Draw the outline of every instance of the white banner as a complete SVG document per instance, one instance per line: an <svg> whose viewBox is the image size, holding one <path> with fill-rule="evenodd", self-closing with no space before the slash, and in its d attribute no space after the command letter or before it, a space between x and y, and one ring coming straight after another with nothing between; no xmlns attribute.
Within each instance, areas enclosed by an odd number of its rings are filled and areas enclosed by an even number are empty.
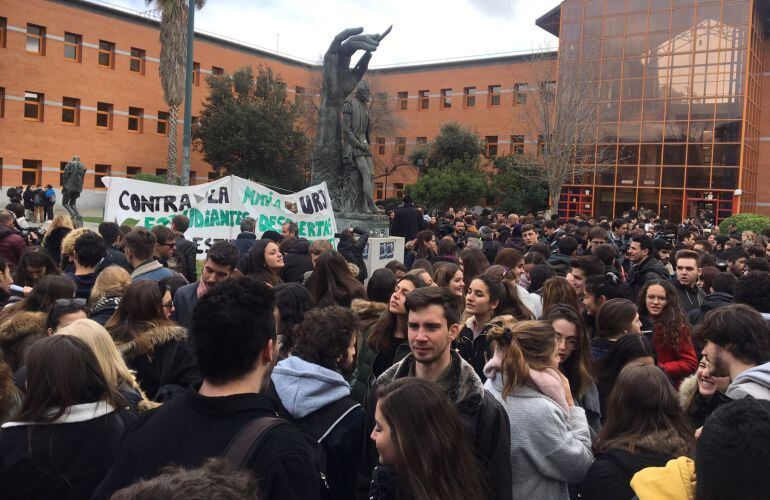
<svg viewBox="0 0 770 500"><path fill-rule="evenodd" d="M116 177L104 177L102 181L108 189L105 203L104 220L135 226L142 226L149 229L156 225L169 225L174 215L186 215L190 220L190 226L184 236L198 245L198 258L203 259L210 245L217 240L233 240L240 232L240 224L243 218L251 217L257 220L256 234L259 238L263 232L270 230L281 232L281 226L288 221L298 224L299 236L311 241L321 239L331 241L337 231L336 224L326 184L315 185L296 193L280 194L260 184L235 176L229 176L209 183L191 186L177 186Z"/></svg>

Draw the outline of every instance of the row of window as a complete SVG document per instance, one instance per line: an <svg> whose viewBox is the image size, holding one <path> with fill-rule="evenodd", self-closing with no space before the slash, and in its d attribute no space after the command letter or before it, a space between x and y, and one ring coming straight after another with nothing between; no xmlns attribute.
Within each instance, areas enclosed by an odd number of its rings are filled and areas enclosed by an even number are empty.
<svg viewBox="0 0 770 500"><path fill-rule="evenodd" d="M25 91L24 98L24 119L31 121L44 121L45 114L44 109L45 95L39 92ZM62 98L61 115L61 122L65 124L80 126L81 99L66 96ZM106 129L113 129L114 104L98 101L96 108L96 118L95 123L97 128ZM144 132L144 108L128 107L128 130L139 133ZM168 133L169 112L157 111L156 133L164 135ZM0 87L0 118L4 117L4 89Z"/></svg>
<svg viewBox="0 0 770 500"><path fill-rule="evenodd" d="M47 30L45 26L27 23L25 48L28 53L46 55L46 34ZM83 38L81 34L65 32L63 39L63 56L65 60L80 63L82 59ZM106 68L115 69L116 43L105 40L99 40L97 60L98 65ZM131 47L130 54L129 70L140 75L145 75L146 50L139 48ZM0 16L0 48L5 48L7 33L7 18ZM194 62L193 71L194 85L200 85L200 63ZM213 65L211 71L213 75L224 75L224 70Z"/></svg>
<svg viewBox="0 0 770 500"><path fill-rule="evenodd" d="M21 184L37 186L42 184L42 180L43 164L42 160L28 159L22 159L22 177ZM93 183L90 187L97 189L102 189L106 187L102 181L103 177L110 176L114 173L111 165L103 164L95 164L94 168ZM142 173L142 168L133 166L125 166L125 178L135 178L138 174ZM62 185L64 170L68 161L62 161L60 164L60 172L59 185ZM160 176L165 176L168 170L164 168L156 168L154 174ZM220 176L215 172L208 172L208 180L216 180ZM191 170L190 175L191 183L197 179L197 172ZM0 158L0 172L2 169L2 158Z"/></svg>
<svg viewBox="0 0 770 500"><path fill-rule="evenodd" d="M527 94L530 90L529 83L515 83L512 88L513 94L513 98L512 103L514 106L526 104L527 100ZM494 107L500 106L502 101L502 85L491 85L487 87L487 107ZM476 100L478 93L476 86L463 87L463 98L462 105L466 108L472 108L476 106ZM451 109L453 106L453 88L445 88L440 90L439 101L439 109ZM419 90L417 96L418 101L417 106L417 110L426 110L430 109L430 90ZM398 109L404 111L408 109L408 105L409 95L408 91L401 91L397 93L398 105ZM555 91L556 81L540 82L540 91L547 95Z"/></svg>
<svg viewBox="0 0 770 500"><path fill-rule="evenodd" d="M510 135L510 154L524 154L525 135ZM486 156L492 158L497 156L499 143L498 136L485 136L485 150ZM394 154L402 156L406 154L406 137L395 137L395 147ZM375 140L375 154L382 155L386 155L386 138L378 136ZM417 137L415 142L418 147L427 144L428 137ZM543 140L543 135L538 135L538 151L542 148Z"/></svg>

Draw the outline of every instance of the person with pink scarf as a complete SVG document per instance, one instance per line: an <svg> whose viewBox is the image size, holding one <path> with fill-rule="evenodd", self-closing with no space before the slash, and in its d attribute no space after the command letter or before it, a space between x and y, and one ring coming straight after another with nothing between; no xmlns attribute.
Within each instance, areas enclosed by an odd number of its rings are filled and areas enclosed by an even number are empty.
<svg viewBox="0 0 770 500"><path fill-rule="evenodd" d="M516 322L513 318L500 317L487 334L495 349L494 355L483 368L487 379L484 387L502 404L508 413L511 427L511 444L513 487L513 499L542 500L566 500L570 498L568 486L581 483L593 461L590 433L584 410L574 404L568 381L559 371L558 335L549 323L541 321Z"/></svg>

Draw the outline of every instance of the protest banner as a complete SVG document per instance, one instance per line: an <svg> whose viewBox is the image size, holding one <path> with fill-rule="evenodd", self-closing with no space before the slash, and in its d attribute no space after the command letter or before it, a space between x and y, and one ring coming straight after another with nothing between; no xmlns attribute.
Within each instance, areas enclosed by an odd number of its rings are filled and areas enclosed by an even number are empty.
<svg viewBox="0 0 770 500"><path fill-rule="evenodd" d="M296 193L283 194L250 180L234 176L228 176L208 183L190 186L177 186L116 177L104 177L103 182L108 189L105 203L104 220L132 226L141 226L149 229L156 225L170 225L173 217L180 214L188 216L191 224L184 236L198 245L198 259L203 259L210 245L217 240L233 240L239 233L241 220L250 216L257 221L256 234L258 238L267 230L281 232L281 226L288 221L298 225L298 235L311 241L320 239L332 241L337 230L330 198L325 182Z"/></svg>

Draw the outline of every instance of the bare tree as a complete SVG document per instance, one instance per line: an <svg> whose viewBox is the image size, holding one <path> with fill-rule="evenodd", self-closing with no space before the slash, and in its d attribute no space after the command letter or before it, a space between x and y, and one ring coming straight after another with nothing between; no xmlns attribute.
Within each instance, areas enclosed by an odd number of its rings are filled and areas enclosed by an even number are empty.
<svg viewBox="0 0 770 500"><path fill-rule="evenodd" d="M595 61L588 62L579 60L567 46L560 50L558 61L554 52L540 52L533 55L531 66L531 84L526 90L528 102L525 112L532 136L538 138L537 168L532 170L538 178L546 183L549 193L549 213L557 211L563 185L574 177L578 178L609 168L601 164L614 162L615 146L597 146L597 136L600 117L599 101L598 66Z"/></svg>

